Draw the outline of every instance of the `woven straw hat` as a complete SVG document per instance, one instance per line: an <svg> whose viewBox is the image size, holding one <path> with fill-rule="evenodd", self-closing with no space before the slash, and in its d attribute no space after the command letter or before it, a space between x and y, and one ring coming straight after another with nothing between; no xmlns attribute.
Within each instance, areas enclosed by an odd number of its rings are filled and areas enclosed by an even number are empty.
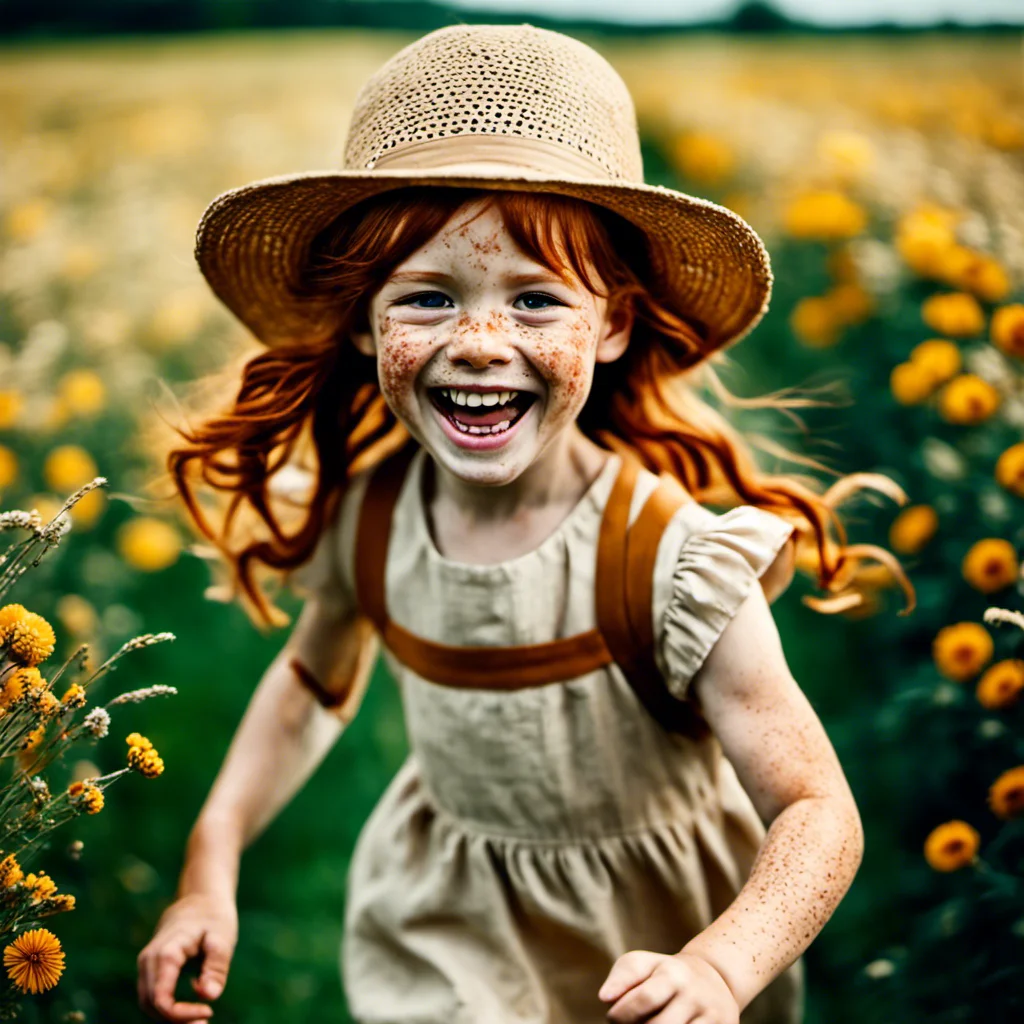
<svg viewBox="0 0 1024 1024"><path fill-rule="evenodd" d="M431 32L397 53L365 83L356 100L341 169L267 178L221 194L207 208L198 227L195 256L213 291L265 345L328 338L334 321L321 307L301 298L296 290L310 244L323 228L359 201L398 187L423 185L545 192L584 199L612 210L643 230L649 239L653 271L685 311L708 326L711 350L739 339L753 328L766 311L772 282L768 255L759 237L745 221L723 206L673 190L645 184L634 105L624 81L594 49L566 35L526 25L455 25Z"/></svg>

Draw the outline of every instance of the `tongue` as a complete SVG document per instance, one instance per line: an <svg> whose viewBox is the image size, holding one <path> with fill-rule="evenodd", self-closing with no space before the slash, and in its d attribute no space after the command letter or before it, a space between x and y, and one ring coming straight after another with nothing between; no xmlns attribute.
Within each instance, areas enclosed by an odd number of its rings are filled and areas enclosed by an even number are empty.
<svg viewBox="0 0 1024 1024"><path fill-rule="evenodd" d="M458 406L452 413L453 418L467 425L492 426L507 420L511 420L515 418L519 411L514 400L502 406L489 407L479 406L472 409L464 406Z"/></svg>

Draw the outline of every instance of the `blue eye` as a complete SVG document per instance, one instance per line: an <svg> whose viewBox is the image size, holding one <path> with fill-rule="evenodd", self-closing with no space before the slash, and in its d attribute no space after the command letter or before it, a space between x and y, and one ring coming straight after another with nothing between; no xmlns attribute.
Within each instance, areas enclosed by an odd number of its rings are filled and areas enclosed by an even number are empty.
<svg viewBox="0 0 1024 1024"><path fill-rule="evenodd" d="M539 299L546 304L543 306L527 306L526 308L534 311L545 308L550 304L559 305L564 304L551 296L544 293L534 292L526 293L519 297L523 301Z"/></svg>
<svg viewBox="0 0 1024 1024"><path fill-rule="evenodd" d="M426 292L419 293L402 300L402 304L414 305L428 299L439 299L443 302L448 302L448 297L439 291ZM420 308L437 309L444 308L443 306L434 304L421 305Z"/></svg>

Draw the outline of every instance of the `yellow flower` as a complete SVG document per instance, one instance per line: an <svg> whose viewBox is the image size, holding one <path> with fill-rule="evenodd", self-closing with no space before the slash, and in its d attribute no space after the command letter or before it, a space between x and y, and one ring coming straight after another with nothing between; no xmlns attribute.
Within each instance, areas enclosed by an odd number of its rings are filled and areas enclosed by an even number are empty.
<svg viewBox="0 0 1024 1024"><path fill-rule="evenodd" d="M131 732L126 739L129 746L137 746L146 749L153 749L153 744L148 738L137 732Z"/></svg>
<svg viewBox="0 0 1024 1024"><path fill-rule="evenodd" d="M938 528L938 515L931 505L921 504L907 507L899 512L890 527L889 540L891 548L898 553L910 555L919 553L935 534Z"/></svg>
<svg viewBox="0 0 1024 1024"><path fill-rule="evenodd" d="M0 444L0 488L4 488L8 487L16 481L18 477L18 461L14 452L9 448Z"/></svg>
<svg viewBox="0 0 1024 1024"><path fill-rule="evenodd" d="M800 299L791 313L789 322L794 334L806 345L813 348L826 348L836 343L842 323L833 304L825 296L812 296Z"/></svg>
<svg viewBox="0 0 1024 1024"><path fill-rule="evenodd" d="M155 749L144 749L138 746L133 746L129 748L127 760L129 767L149 778L154 778L160 775L164 769L164 763Z"/></svg>
<svg viewBox="0 0 1024 1024"><path fill-rule="evenodd" d="M961 820L952 820L935 828L925 840L924 855L929 865L935 870L943 872L950 872L970 864L977 853L980 843L979 833L967 823Z"/></svg>
<svg viewBox="0 0 1024 1024"><path fill-rule="evenodd" d="M87 636L95 632L98 626L98 616L92 604L86 599L76 594L66 594L57 601L56 608L57 615L65 629L77 636Z"/></svg>
<svg viewBox="0 0 1024 1024"><path fill-rule="evenodd" d="M964 682L976 675L991 660L994 650L993 638L982 625L972 622L961 622L941 628L933 642L933 656L937 669L943 676L958 682Z"/></svg>
<svg viewBox="0 0 1024 1024"><path fill-rule="evenodd" d="M75 503L70 513L75 527L87 529L93 526L106 506L107 499L104 491L100 488L96 488L83 496Z"/></svg>
<svg viewBox="0 0 1024 1024"><path fill-rule="evenodd" d="M68 247L61 263L59 273L62 278L71 282L80 282L92 276L100 265L101 261L98 251L93 247L84 243L75 243Z"/></svg>
<svg viewBox="0 0 1024 1024"><path fill-rule="evenodd" d="M106 396L106 388L100 376L92 370L81 368L67 372L58 382L57 390L65 406L71 413L88 416L94 415L104 408Z"/></svg>
<svg viewBox="0 0 1024 1024"><path fill-rule="evenodd" d="M999 392L993 385L974 374L967 373L955 377L942 388L939 395L939 412L947 422L960 425L972 425L980 423L990 418L999 407L1001 400Z"/></svg>
<svg viewBox="0 0 1024 1024"><path fill-rule="evenodd" d="M23 888L31 894L33 903L37 903L56 892L57 886L53 879L44 871L26 874L22 883Z"/></svg>
<svg viewBox="0 0 1024 1024"><path fill-rule="evenodd" d="M844 282L835 286L824 296L831 304L841 322L845 324L853 324L863 322L875 312L875 302L870 293L861 285L855 282Z"/></svg>
<svg viewBox="0 0 1024 1024"><path fill-rule="evenodd" d="M976 299L971 295L961 292L952 292L933 295L924 301L921 311L924 322L938 333L955 337L967 337L979 334L984 328L984 314Z"/></svg>
<svg viewBox="0 0 1024 1024"><path fill-rule="evenodd" d="M36 689L30 692L31 708L38 714L44 717L51 717L59 713L61 709L61 701L48 689Z"/></svg>
<svg viewBox="0 0 1024 1024"><path fill-rule="evenodd" d="M56 894L49 900L50 910L57 912L74 910L76 903L75 897L71 894Z"/></svg>
<svg viewBox="0 0 1024 1024"><path fill-rule="evenodd" d="M823 190L804 194L790 202L784 212L785 229L795 238L829 240L853 237L863 232L867 222L866 214L861 207L842 192L831 190Z"/></svg>
<svg viewBox="0 0 1024 1024"><path fill-rule="evenodd" d="M15 206L8 212L6 220L6 230L9 237L15 242L29 242L43 232L53 217L53 203L43 197L23 202Z"/></svg>
<svg viewBox="0 0 1024 1024"><path fill-rule="evenodd" d="M162 570L175 562L180 554L182 545L180 536L170 524L156 518L141 516L125 522L118 532L117 543L123 558L134 568L150 572Z"/></svg>
<svg viewBox="0 0 1024 1024"><path fill-rule="evenodd" d="M955 228L956 216L952 211L928 212L921 211L904 217L898 224L895 239L896 249L910 268L923 277L936 277L941 276L950 249L956 246Z"/></svg>
<svg viewBox="0 0 1024 1024"><path fill-rule="evenodd" d="M78 781L70 784L67 791L72 804L83 809L90 814L98 813L104 807L104 799L102 791L97 786L86 782Z"/></svg>
<svg viewBox="0 0 1024 1024"><path fill-rule="evenodd" d="M1024 498L1024 441L1011 446L1002 452L997 460L994 472L994 476L998 484L1015 495Z"/></svg>
<svg viewBox="0 0 1024 1024"><path fill-rule="evenodd" d="M922 403L930 396L935 387L933 378L930 372L920 364L912 361L897 364L890 373L890 389L895 399L902 405L913 405Z"/></svg>
<svg viewBox="0 0 1024 1024"><path fill-rule="evenodd" d="M840 181L851 182L860 178L871 169L875 162L875 149L870 140L862 134L846 130L831 130L822 135L818 142L817 151L829 169Z"/></svg>
<svg viewBox="0 0 1024 1024"><path fill-rule="evenodd" d="M27 609L23 605L16 603L12 603L0 607L0 645L4 642L12 627L23 620L25 616L29 614Z"/></svg>
<svg viewBox="0 0 1024 1024"><path fill-rule="evenodd" d="M19 746L19 751L31 751L37 746L42 739L45 733L46 727L45 723L30 731Z"/></svg>
<svg viewBox="0 0 1024 1024"><path fill-rule="evenodd" d="M35 994L48 990L56 985L65 967L64 959L65 955L56 936L46 928L36 928L22 934L4 949L4 963L10 980L21 992Z"/></svg>
<svg viewBox="0 0 1024 1024"><path fill-rule="evenodd" d="M19 667L8 676L0 693L0 708L8 708L14 703L34 688L45 687L45 682L36 666Z"/></svg>
<svg viewBox="0 0 1024 1024"><path fill-rule="evenodd" d="M1007 771L1000 775L990 787L988 798L989 805L995 815L1000 818L1006 820L1017 816L1024 812L1024 764Z"/></svg>
<svg viewBox="0 0 1024 1024"><path fill-rule="evenodd" d="M62 697L60 702L65 710L79 708L85 705L86 701L86 693L83 687L77 683L71 685L65 692Z"/></svg>
<svg viewBox="0 0 1024 1024"><path fill-rule="evenodd" d="M34 666L48 658L55 648L56 639L52 627L42 616L26 611L18 620L5 629L0 624L0 643L8 644L8 651L11 658L23 665Z"/></svg>
<svg viewBox="0 0 1024 1024"><path fill-rule="evenodd" d="M0 429L12 429L16 424L23 405L22 395L18 392L10 390L0 390Z"/></svg>
<svg viewBox="0 0 1024 1024"><path fill-rule="evenodd" d="M732 175L736 161L731 148L721 139L707 132L693 131L682 135L676 139L672 147L672 156L676 165L683 174L699 182L714 185L722 182Z"/></svg>
<svg viewBox="0 0 1024 1024"><path fill-rule="evenodd" d="M1009 707L1016 703L1024 686L1024 661L1017 659L1005 659L989 667L982 676L976 690L976 696L980 704L989 709L999 709Z"/></svg>
<svg viewBox="0 0 1024 1024"><path fill-rule="evenodd" d="M17 862L15 853L9 854L0 861L0 889L8 889L19 883L24 877L23 871Z"/></svg>
<svg viewBox="0 0 1024 1024"><path fill-rule="evenodd" d="M83 448L77 445L68 444L57 447L48 454L43 464L43 474L48 486L53 490L62 493L76 490L93 479L98 475L97 467L91 455Z"/></svg>
<svg viewBox="0 0 1024 1024"><path fill-rule="evenodd" d="M943 267L940 276L950 285L972 293L987 302L999 302L1006 298L1011 288L1011 282L1005 269L994 257L965 247L955 246L945 254Z"/></svg>
<svg viewBox="0 0 1024 1024"><path fill-rule="evenodd" d="M933 385L937 386L946 382L959 373L962 367L962 360L960 350L954 342L946 339L930 339L919 343L911 352L909 360L930 376Z"/></svg>
<svg viewBox="0 0 1024 1024"><path fill-rule="evenodd" d="M1007 355L1024 358L1024 305L1018 304L1013 304L997 308L993 314L990 327L991 337L993 344Z"/></svg>
<svg viewBox="0 0 1024 1024"><path fill-rule="evenodd" d="M983 593L992 593L1008 586L1015 581L1019 572L1019 565L1015 548L1009 541L999 538L983 538L971 546L962 562L962 575L971 586Z"/></svg>

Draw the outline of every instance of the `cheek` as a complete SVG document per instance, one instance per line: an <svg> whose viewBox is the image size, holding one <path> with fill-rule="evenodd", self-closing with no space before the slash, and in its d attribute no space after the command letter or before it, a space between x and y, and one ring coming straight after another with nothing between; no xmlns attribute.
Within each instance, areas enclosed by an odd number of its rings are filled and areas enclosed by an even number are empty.
<svg viewBox="0 0 1024 1024"><path fill-rule="evenodd" d="M531 347L531 359L552 386L560 389L567 402L573 403L584 397L589 386L595 351L595 333L593 325L585 316L566 326L565 333L558 337L536 341Z"/></svg>
<svg viewBox="0 0 1024 1024"><path fill-rule="evenodd" d="M378 372L381 388L385 396L400 393L403 388L412 384L421 362L425 359L426 347L416 341L408 325L395 325L389 317L384 317L380 322L378 333Z"/></svg>

